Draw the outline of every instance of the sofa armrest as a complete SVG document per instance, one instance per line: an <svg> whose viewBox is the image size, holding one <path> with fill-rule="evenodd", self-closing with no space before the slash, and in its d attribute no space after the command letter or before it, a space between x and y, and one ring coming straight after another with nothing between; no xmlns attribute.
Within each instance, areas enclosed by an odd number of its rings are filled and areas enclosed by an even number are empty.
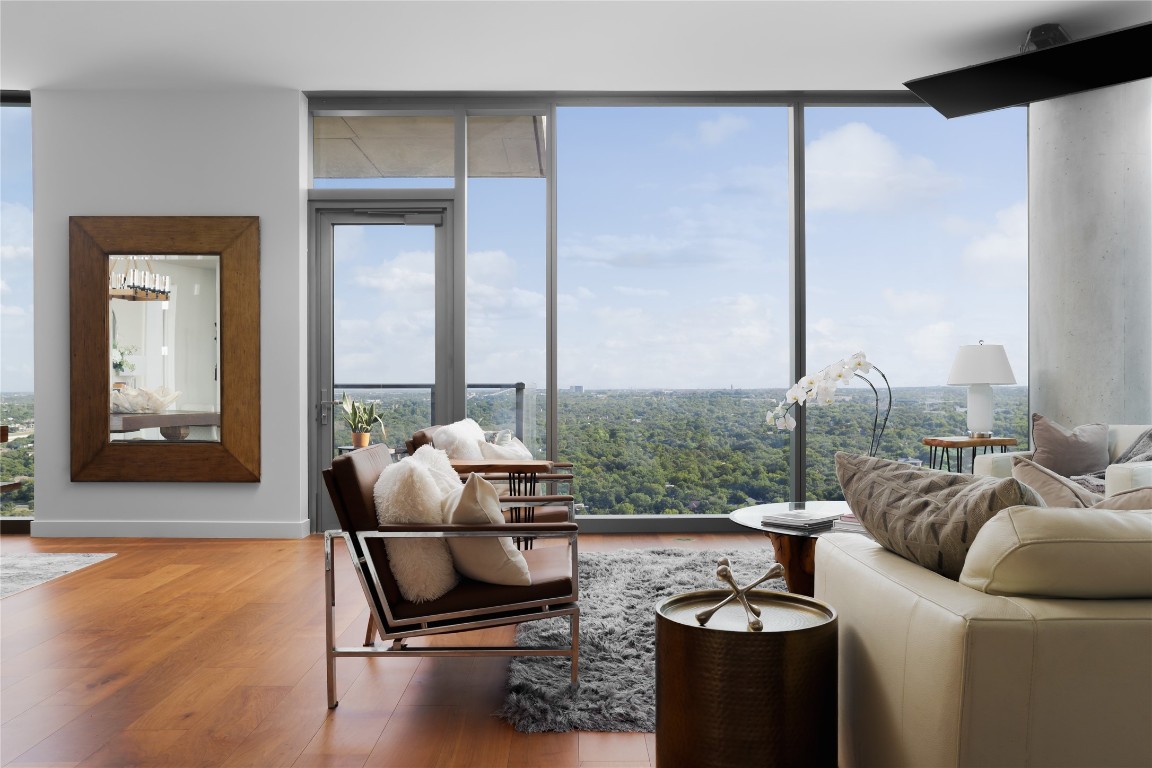
<svg viewBox="0 0 1152 768"><path fill-rule="evenodd" d="M1003 478L1012 477L1012 458L1017 457L1030 459L1035 451L1020 451L997 453L986 453L975 456L973 464L973 474Z"/></svg>
<svg viewBox="0 0 1152 768"><path fill-rule="evenodd" d="M864 536L832 533L821 536L816 543L815 596L837 610L839 629L839 764L847 768L859 765L912 766L1105 765L1148 764L1152 756L1152 735L1145 725L1152 716L1152 607L1151 600L1069 600L992 596L969 588L898 557Z"/></svg>
<svg viewBox="0 0 1152 768"><path fill-rule="evenodd" d="M1152 486L1152 461L1142 461L1108 465L1105 474L1105 496L1109 497L1121 492L1134 488L1146 486Z"/></svg>

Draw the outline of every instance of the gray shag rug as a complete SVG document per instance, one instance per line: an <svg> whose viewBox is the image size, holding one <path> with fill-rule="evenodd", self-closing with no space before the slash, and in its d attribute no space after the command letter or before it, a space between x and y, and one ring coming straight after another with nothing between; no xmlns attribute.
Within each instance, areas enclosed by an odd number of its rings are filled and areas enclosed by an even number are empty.
<svg viewBox="0 0 1152 768"><path fill-rule="evenodd" d="M716 560L728 556L737 583L743 586L763 575L774 562L770 546L762 550L722 551L677 549L637 550L579 554L580 595L579 687L571 688L569 659L562 657L512 657L509 668L507 696L499 715L521 732L570 731L655 732L655 604L663 598L695 590L724 588L724 584L715 577ZM568 641L568 618L555 618L521 624L517 629L516 640L519 645L561 645ZM783 578L762 583L760 589L786 590Z"/></svg>
<svg viewBox="0 0 1152 768"><path fill-rule="evenodd" d="M16 553L3 555L0 559L0 597L5 597L36 586L114 556L115 553Z"/></svg>

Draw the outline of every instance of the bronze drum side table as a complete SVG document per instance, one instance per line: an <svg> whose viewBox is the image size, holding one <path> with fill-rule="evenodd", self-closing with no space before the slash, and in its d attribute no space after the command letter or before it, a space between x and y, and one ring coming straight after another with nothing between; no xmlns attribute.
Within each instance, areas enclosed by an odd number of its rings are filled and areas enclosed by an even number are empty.
<svg viewBox="0 0 1152 768"><path fill-rule="evenodd" d="M656 605L656 755L658 768L726 768L758 766L836 767L837 755L837 616L833 607L808 597L782 592L755 589L748 592L748 600L760 609L763 631L749 631L747 615L736 600L722 607L701 627L695 613L714 606L732 593L725 590L705 590L668 597Z"/></svg>

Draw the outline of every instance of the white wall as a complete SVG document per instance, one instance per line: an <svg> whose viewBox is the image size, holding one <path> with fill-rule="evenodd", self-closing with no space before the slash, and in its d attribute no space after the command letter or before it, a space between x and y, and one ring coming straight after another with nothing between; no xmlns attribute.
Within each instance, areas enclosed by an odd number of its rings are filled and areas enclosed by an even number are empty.
<svg viewBox="0 0 1152 768"><path fill-rule="evenodd" d="M303 158L306 144L306 103L298 91L278 89L204 91L36 91L33 119L35 242L36 515L31 533L38 536L302 537L308 534L306 452L306 232ZM74 483L70 481L68 219L70 215L257 215L261 222L261 483L251 484Z"/></svg>
<svg viewBox="0 0 1152 768"><path fill-rule="evenodd" d="M1069 426L1092 422L1152 425L1152 80L1144 80L1033 104L1029 114L1030 270L1029 280L1030 392L1032 410Z"/></svg>

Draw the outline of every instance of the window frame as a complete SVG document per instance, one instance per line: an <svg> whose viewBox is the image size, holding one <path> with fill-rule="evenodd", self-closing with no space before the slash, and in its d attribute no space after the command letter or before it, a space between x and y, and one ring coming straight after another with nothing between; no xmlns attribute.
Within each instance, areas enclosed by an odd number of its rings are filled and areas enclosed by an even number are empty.
<svg viewBox="0 0 1152 768"><path fill-rule="evenodd" d="M449 110L457 114L455 194L457 223L456 257L462 260L466 250L467 182L466 137L464 126L468 115L503 114L543 114L547 116L547 145L546 300L546 379L547 417L549 425L558 424L557 339L557 168L556 113L561 107L593 107L752 106L785 107L788 111L788 158L789 220L790 380L795 381L807 372L806 337L805 111L807 107L898 107L931 108L910 91L865 91L666 93L626 92L434 93L430 94L319 92L306 93L310 114L443 114ZM579 515L582 530L590 532L729 532L733 529L726 515ZM797 428L791 432L789 476L792 497L800 501L806 497L805 481L806 423L804 409L796 409ZM557 458L558 434L550 428L546 441L547 456ZM355 195L371 197L372 191L357 189ZM340 190L324 189L324 195L340 195Z"/></svg>

